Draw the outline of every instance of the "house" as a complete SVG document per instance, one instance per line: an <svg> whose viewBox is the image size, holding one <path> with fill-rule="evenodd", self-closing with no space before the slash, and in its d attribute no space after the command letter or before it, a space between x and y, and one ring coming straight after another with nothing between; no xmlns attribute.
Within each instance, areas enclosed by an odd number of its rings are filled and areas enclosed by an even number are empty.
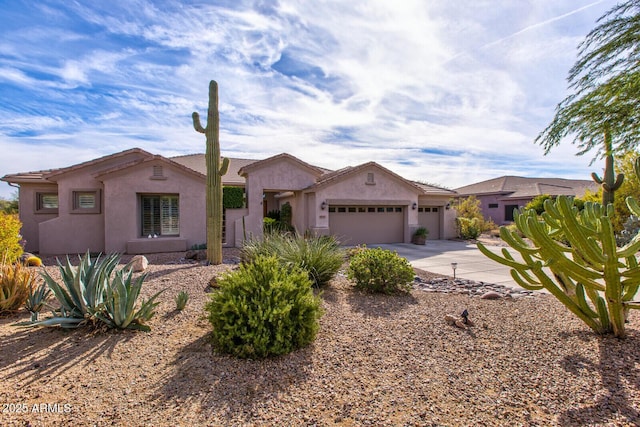
<svg viewBox="0 0 640 427"><path fill-rule="evenodd" d="M492 220L498 225L503 225L513 221L513 211L519 207L523 207L535 197L541 195L559 196L564 195L582 197L587 190L596 193L599 187L593 180L581 180L554 178L532 178L513 176L503 176L454 189L460 198L474 196L480 201L482 213L486 220Z"/></svg>
<svg viewBox="0 0 640 427"><path fill-rule="evenodd" d="M169 158L135 148L60 169L5 175L2 180L19 186L19 205L23 239L27 240L25 250L42 254L73 254L88 251L97 252L147 253L180 251L206 242L206 168L204 154L181 156ZM335 235L345 244L410 242L413 231L422 225L428 229L430 239L445 239L455 236L455 212L447 208L454 191L407 180L374 162L332 171L314 166L288 154L281 154L262 160L230 159L230 166L222 185L245 188L245 208L225 210L224 231L225 246L240 246L245 238L262 237L264 216L271 210L276 210L288 202L292 208L292 223L298 231L324 235Z"/></svg>

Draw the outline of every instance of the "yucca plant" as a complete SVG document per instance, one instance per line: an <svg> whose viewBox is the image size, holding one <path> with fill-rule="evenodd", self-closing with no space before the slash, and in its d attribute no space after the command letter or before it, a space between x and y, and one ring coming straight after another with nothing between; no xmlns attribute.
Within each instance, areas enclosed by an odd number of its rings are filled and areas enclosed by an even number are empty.
<svg viewBox="0 0 640 427"><path fill-rule="evenodd" d="M31 321L37 321L39 314L42 309L46 305L46 301L51 294L51 290L47 286L47 284L43 282L36 289L32 286L29 290L28 296L25 302L25 307L31 314Z"/></svg>
<svg viewBox="0 0 640 427"><path fill-rule="evenodd" d="M164 291L160 291L147 300L141 303L140 308L136 309L136 302L140 292L143 283L146 278L146 274L140 275L137 279L133 280L133 270L125 268L116 271L113 280L107 284L105 290L103 310L95 313L95 317L111 328L128 329L134 329L146 331L150 331L149 326L143 324L155 315L155 308L159 303L154 300Z"/></svg>
<svg viewBox="0 0 640 427"><path fill-rule="evenodd" d="M34 278L34 274L19 263L10 264L3 262L0 266L0 312L5 311L13 311L17 310L23 305L29 294Z"/></svg>
<svg viewBox="0 0 640 427"><path fill-rule="evenodd" d="M176 310L181 311L185 309L189 297L188 293L185 291L180 291L176 296L175 300L176 304Z"/></svg>

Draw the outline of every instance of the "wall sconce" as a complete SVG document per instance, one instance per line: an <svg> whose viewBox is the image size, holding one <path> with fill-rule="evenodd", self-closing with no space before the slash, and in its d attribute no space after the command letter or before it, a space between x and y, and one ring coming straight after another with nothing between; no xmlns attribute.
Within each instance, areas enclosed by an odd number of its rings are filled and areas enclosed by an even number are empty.
<svg viewBox="0 0 640 427"><path fill-rule="evenodd" d="M413 202L412 207L411 205L412 210L416 210L417 208L417 203L415 202Z"/></svg>
<svg viewBox="0 0 640 427"><path fill-rule="evenodd" d="M326 201L323 201L320 206L321 210L325 210L326 208Z"/></svg>
<svg viewBox="0 0 640 427"><path fill-rule="evenodd" d="M450 210L451 206L450 203L447 203L445 207L446 210Z"/></svg>

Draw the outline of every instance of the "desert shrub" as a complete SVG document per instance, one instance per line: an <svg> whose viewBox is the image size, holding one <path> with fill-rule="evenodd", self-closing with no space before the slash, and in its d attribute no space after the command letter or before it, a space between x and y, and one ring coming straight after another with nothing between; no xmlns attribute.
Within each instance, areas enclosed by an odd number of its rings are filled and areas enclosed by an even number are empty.
<svg viewBox="0 0 640 427"><path fill-rule="evenodd" d="M133 280L133 270L128 265L114 272L120 258L119 254L115 253L92 259L88 251L81 259L78 266L73 266L68 258L65 266L58 259L58 265L62 280L60 284L45 270L42 275L61 307L54 311L54 316L37 322L31 322L29 326L60 326L66 328L75 328L86 323L103 324L110 328L151 330L145 323L155 315L155 308L158 304L155 300L162 291L143 301L137 309L136 306L142 285L146 277L145 273Z"/></svg>
<svg viewBox="0 0 640 427"><path fill-rule="evenodd" d="M35 277L34 273L17 262L13 263L3 262L0 266L0 312L7 311L13 311L17 310L24 304L28 297L32 287Z"/></svg>
<svg viewBox="0 0 640 427"><path fill-rule="evenodd" d="M616 238L617 246L621 247L629 243L640 231L640 217L634 215L630 215L625 222L623 230L616 234Z"/></svg>
<svg viewBox="0 0 640 427"><path fill-rule="evenodd" d="M366 291L390 294L402 291L406 292L410 290L414 275L413 269L407 260L399 256L396 252L379 248L368 248L357 253L351 258L347 273L348 278L355 281L355 286Z"/></svg>
<svg viewBox="0 0 640 427"><path fill-rule="evenodd" d="M0 258L11 264L19 258L23 251L23 249L20 243L21 239L20 230L22 225L17 215L0 212Z"/></svg>
<svg viewBox="0 0 640 427"><path fill-rule="evenodd" d="M46 283L41 283L37 288L32 285L30 288L28 296L25 302L25 307L31 314L31 320L37 322L40 311L47 305L47 300L51 294L51 290L47 287Z"/></svg>
<svg viewBox="0 0 640 427"><path fill-rule="evenodd" d="M458 232L458 236L462 239L475 239L481 234L482 230L480 222L476 217L471 219L462 217L456 217L456 223Z"/></svg>
<svg viewBox="0 0 640 427"><path fill-rule="evenodd" d="M337 240L331 236L324 236L306 237L296 234L265 234L261 240L246 241L242 249L242 259L246 262L251 262L261 256L275 256L282 265L289 268L300 268L307 272L315 286L324 286L333 278L343 263L343 252Z"/></svg>
<svg viewBox="0 0 640 427"><path fill-rule="evenodd" d="M240 187L233 187L223 186L223 208L243 208L245 203L244 202L244 189Z"/></svg>
<svg viewBox="0 0 640 427"><path fill-rule="evenodd" d="M213 327L213 341L219 350L244 358L262 358L274 355L285 354L309 344L314 340L319 328L319 319L321 315L321 299L313 294L311 283L306 272L298 268L285 268L274 256L268 257L260 256L251 263L240 265L239 269L224 276L218 281L219 289L212 294L204 309L208 312L208 319Z"/></svg>
<svg viewBox="0 0 640 427"><path fill-rule="evenodd" d="M181 291L176 295L175 299L176 305L176 310L181 311L185 308L188 301L189 297L188 293L185 291Z"/></svg>

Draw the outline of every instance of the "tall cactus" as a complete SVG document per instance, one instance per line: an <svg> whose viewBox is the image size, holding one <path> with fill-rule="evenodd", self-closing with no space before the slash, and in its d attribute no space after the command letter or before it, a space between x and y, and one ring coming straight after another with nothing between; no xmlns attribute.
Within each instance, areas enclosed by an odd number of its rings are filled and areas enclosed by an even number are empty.
<svg viewBox="0 0 640 427"><path fill-rule="evenodd" d="M605 168L603 178L601 178L595 173L591 174L592 178L597 184L601 185L603 190L602 197L602 203L605 207L610 203L614 202L615 191L622 185L624 178L624 174L619 174L615 177L613 150L611 136L609 129L607 127L604 132L605 156Z"/></svg>
<svg viewBox="0 0 640 427"><path fill-rule="evenodd" d="M640 286L640 267L635 255L640 249L640 234L636 235L630 242L621 248L617 247L610 217L614 212L611 204L605 207L598 203L586 203L582 212L574 206L570 197L561 196L554 200L545 200L545 210L540 218L533 209L515 212L514 218L517 228L528 240L522 238L505 227L501 227L500 236L509 246L519 252L521 260L517 260L505 247L501 255L495 254L478 242L478 247L482 253L493 260L511 268L511 274L515 281L525 289L534 290L546 289L598 334L612 333L619 338L625 338L625 320L630 308L640 309L640 301L632 301ZM626 201L629 208L635 215L640 215L640 207L634 199L629 197Z"/></svg>
<svg viewBox="0 0 640 427"><path fill-rule="evenodd" d="M200 118L197 112L192 113L193 124L196 131L206 135L206 161L207 169L206 192L206 221L207 243L207 260L212 264L222 264L222 237L223 201L222 176L226 174L229 163L229 158L220 159L219 126L218 95L218 86L216 81L212 80L209 85L209 99L207 121L207 125L204 129L200 122Z"/></svg>

